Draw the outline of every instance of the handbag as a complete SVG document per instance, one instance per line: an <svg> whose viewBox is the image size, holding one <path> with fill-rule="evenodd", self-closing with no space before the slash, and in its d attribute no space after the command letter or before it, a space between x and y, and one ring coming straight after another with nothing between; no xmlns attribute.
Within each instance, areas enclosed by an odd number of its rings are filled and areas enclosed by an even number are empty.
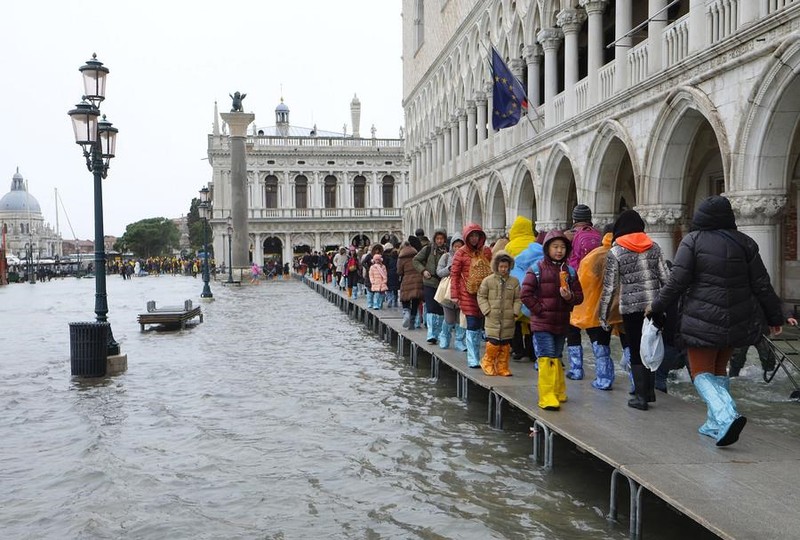
<svg viewBox="0 0 800 540"><path fill-rule="evenodd" d="M657 328L652 318L645 317L643 323L640 350L640 354L642 362L650 371L654 372L658 369L662 362L664 357L664 344L661 330Z"/></svg>
<svg viewBox="0 0 800 540"><path fill-rule="evenodd" d="M434 300L444 307L451 307L454 305L450 297L451 280L450 276L446 276L441 278L438 286L436 291L434 295Z"/></svg>

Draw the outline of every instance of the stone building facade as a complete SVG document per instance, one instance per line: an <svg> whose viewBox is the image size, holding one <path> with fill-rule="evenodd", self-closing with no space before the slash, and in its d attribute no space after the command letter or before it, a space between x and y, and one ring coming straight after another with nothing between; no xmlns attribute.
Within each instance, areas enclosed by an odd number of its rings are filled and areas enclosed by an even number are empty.
<svg viewBox="0 0 800 540"><path fill-rule="evenodd" d="M10 191L0 198L0 230L4 225L6 229L6 257L13 258L26 259L28 253L32 253L32 260L51 259L57 255L62 256L62 241L61 237L44 218L39 202L28 190L26 183L18 168L12 179Z"/></svg>
<svg viewBox="0 0 800 540"><path fill-rule="evenodd" d="M700 200L711 194L723 194L732 200L740 230L755 238L776 288L785 298L800 298L800 265L797 246L798 180L800 176L800 0L403 0L404 107L406 116L406 148L410 161L411 192L403 212L407 226L460 228L467 221L480 222L494 237L505 232L517 214L533 218L539 231L570 225L571 207L580 202L593 208L596 224L610 223L623 208L633 207L642 214L653 237L671 258ZM492 90L488 52L492 44L523 83L532 107L518 125L499 131L491 130Z"/></svg>
<svg viewBox="0 0 800 540"><path fill-rule="evenodd" d="M293 257L309 251L331 250L339 246L366 245L401 238L401 209L408 193L408 169L402 138L379 139L373 126L369 138L362 138L360 132L360 103L356 96L351 103L352 133L338 133L294 126L290 123L288 106L282 100L275 110L275 125L263 129L252 124L246 139L247 181L247 222L251 261L262 265L266 260L291 262ZM228 265L228 226L232 205L231 182L231 147L227 126L220 127L220 116L215 105L213 131L208 138L208 157L213 170L210 185L213 201L213 217L209 220L213 231L214 252L218 263Z"/></svg>

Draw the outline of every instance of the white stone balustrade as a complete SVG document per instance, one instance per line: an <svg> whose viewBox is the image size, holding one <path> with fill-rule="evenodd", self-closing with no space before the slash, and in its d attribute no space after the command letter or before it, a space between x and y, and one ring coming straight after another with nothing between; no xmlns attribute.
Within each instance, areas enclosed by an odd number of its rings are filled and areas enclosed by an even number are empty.
<svg viewBox="0 0 800 540"><path fill-rule="evenodd" d="M565 118L565 94L566 93L562 92L555 97L553 101L554 109L554 120L556 125L562 123Z"/></svg>
<svg viewBox="0 0 800 540"><path fill-rule="evenodd" d="M628 70L631 85L637 84L648 77L648 41L643 41L629 51L628 56Z"/></svg>
<svg viewBox="0 0 800 540"><path fill-rule="evenodd" d="M717 42L729 36L735 32L738 27L738 0L716 0L706 5L707 33L712 44Z"/></svg>
<svg viewBox="0 0 800 540"><path fill-rule="evenodd" d="M770 14L792 4L796 0L761 0L762 4L766 4L766 13ZM748 1L753 1L751 0L745 0Z"/></svg>
<svg viewBox="0 0 800 540"><path fill-rule="evenodd" d="M576 88L577 109L577 113L582 112L587 109L589 102L589 78L585 78L577 83Z"/></svg>
<svg viewBox="0 0 800 540"><path fill-rule="evenodd" d="M664 33L665 67L669 67L679 62L688 56L689 46L689 15L687 14L665 28Z"/></svg>
<svg viewBox="0 0 800 540"><path fill-rule="evenodd" d="M603 101L611 97L614 93L615 62L613 60L601 68L599 72L600 86L600 99Z"/></svg>

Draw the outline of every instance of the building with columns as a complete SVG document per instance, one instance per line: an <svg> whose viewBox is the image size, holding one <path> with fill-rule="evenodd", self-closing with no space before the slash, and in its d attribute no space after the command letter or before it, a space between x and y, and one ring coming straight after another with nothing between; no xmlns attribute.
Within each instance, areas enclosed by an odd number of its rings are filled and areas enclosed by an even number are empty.
<svg viewBox="0 0 800 540"><path fill-rule="evenodd" d="M351 103L352 133L323 131L315 127L305 128L291 125L289 107L281 100L275 110L275 125L263 128L251 125L245 140L247 187L246 225L249 242L249 261L263 265L266 260L291 263L293 257L309 251L332 250L340 246L367 245L377 242L396 241L401 237L401 209L408 192L408 166L405 158L402 134L397 138L377 138L374 125L365 139L360 132L361 103L355 96ZM230 235L228 229L232 206L231 179L231 140L225 123L220 130L220 115L215 104L213 129L208 138L208 158L213 170L209 188L212 192L213 210L210 222L216 261L228 265Z"/></svg>
<svg viewBox="0 0 800 540"><path fill-rule="evenodd" d="M62 239L59 233L45 220L39 202L28 190L27 184L17 168L16 172L12 178L10 191L0 198L0 234L4 226L6 230L5 237L6 257L11 258L15 257L24 260L30 255L32 260L49 259L62 255Z"/></svg>
<svg viewBox="0 0 800 540"><path fill-rule="evenodd" d="M410 160L411 192L404 208L404 221L413 226L459 228L469 221L480 222L494 237L506 231L517 214L532 218L540 231L570 226L571 208L578 202L592 207L596 224L611 222L625 208L634 207L645 219L648 231L671 259L699 201L712 194L725 194L735 207L739 229L756 239L776 289L784 298L800 298L800 264L797 246L798 181L800 172L800 0L403 0L404 107L406 116L406 150ZM514 128L492 131L491 69L487 57L492 44L524 85L531 104L528 114Z"/></svg>

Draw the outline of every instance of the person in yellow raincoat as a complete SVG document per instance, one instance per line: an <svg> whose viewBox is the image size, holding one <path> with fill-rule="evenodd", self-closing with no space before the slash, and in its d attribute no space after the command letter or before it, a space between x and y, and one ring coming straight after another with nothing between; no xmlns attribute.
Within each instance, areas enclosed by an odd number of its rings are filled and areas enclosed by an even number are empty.
<svg viewBox="0 0 800 540"><path fill-rule="evenodd" d="M533 221L523 216L517 216L514 221L509 231L509 240L503 249L510 255L515 258L531 244L536 242ZM529 362L535 359L529 323L529 317L521 313L516 318L512 347L512 359L517 362ZM521 272L523 279L526 268L522 268Z"/></svg>
<svg viewBox="0 0 800 540"><path fill-rule="evenodd" d="M608 225L605 229L601 245L587 254L583 259L578 270L578 278L583 290L584 302L574 307L571 314L570 325L587 331L595 358L596 377L591 383L593 387L602 390L611 390L615 377L614 366L610 349L610 341L613 331L618 333L623 346L623 354L630 354L625 340L619 306L618 295L613 300L609 311L608 324L613 330L606 331L602 328L599 318L599 307L602 290L607 254L611 247L613 237L612 226Z"/></svg>

